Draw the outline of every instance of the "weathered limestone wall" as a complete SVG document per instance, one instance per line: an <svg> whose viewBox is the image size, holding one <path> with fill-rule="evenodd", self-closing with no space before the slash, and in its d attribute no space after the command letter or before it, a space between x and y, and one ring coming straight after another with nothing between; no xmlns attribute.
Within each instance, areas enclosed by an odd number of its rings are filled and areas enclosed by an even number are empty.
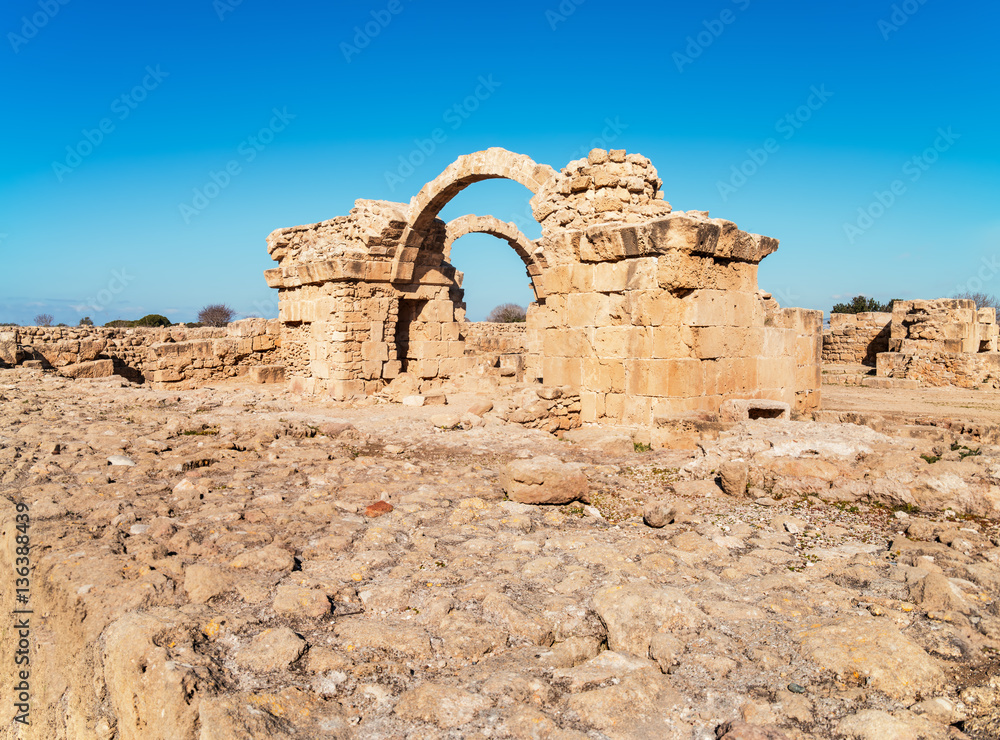
<svg viewBox="0 0 1000 740"><path fill-rule="evenodd" d="M896 301L893 305L891 333L888 352L905 352L909 351L959 353L996 352L998 334L995 308L977 309L974 301L961 299L939 299L933 300Z"/></svg>
<svg viewBox="0 0 1000 740"><path fill-rule="evenodd" d="M974 301L959 299L894 301L888 351L877 356L877 376L884 378L915 380L926 386L954 386L966 388L1000 388L1000 355L997 351L998 333L995 308L977 309Z"/></svg>
<svg viewBox="0 0 1000 740"><path fill-rule="evenodd" d="M993 352L979 353L911 352L883 353L878 355L877 372L878 377L920 381L921 385L935 387L953 386L970 389L984 388L991 389L1000 388L1000 353Z"/></svg>
<svg viewBox="0 0 1000 740"><path fill-rule="evenodd" d="M875 366L878 353L889 351L889 340L893 314L888 312L865 312L856 314L830 314L830 330L823 334L822 358L824 363L837 364L861 364Z"/></svg>
<svg viewBox="0 0 1000 740"><path fill-rule="evenodd" d="M187 387L215 379L245 375L249 368L279 363L280 323L276 320L246 319L221 327L112 328L108 327L11 327L0 334L0 363L9 365L32 362L43 368L54 368L70 374L84 363L110 359L112 364L97 368L98 374L120 374L133 380L176 384L180 387Z"/></svg>
<svg viewBox="0 0 1000 740"><path fill-rule="evenodd" d="M764 350L758 364L758 384L763 392L757 397L788 402L792 408L801 413L818 410L821 406L820 387L822 383L823 345L822 331L823 311L798 308L780 308L772 299L765 299L766 310ZM790 375L796 379L790 389L786 384Z"/></svg>
<svg viewBox="0 0 1000 740"><path fill-rule="evenodd" d="M467 353L478 354L501 354L516 353L523 354L527 352L527 326L525 322L519 323L467 322L461 325L460 335L464 340Z"/></svg>

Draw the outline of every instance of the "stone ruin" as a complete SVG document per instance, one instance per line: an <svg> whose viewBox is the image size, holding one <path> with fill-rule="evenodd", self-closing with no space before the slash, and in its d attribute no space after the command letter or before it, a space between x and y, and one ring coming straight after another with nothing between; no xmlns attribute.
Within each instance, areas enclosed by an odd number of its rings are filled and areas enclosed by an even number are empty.
<svg viewBox="0 0 1000 740"><path fill-rule="evenodd" d="M280 327L277 319L250 318L232 322L224 327L188 327L181 325L161 328L145 327L5 327L0 330L0 367L13 366L54 371L68 378L101 378L117 375L134 382L148 383L155 387L186 389L223 379L241 377L255 383L283 382L283 370L280 364Z"/></svg>
<svg viewBox="0 0 1000 740"><path fill-rule="evenodd" d="M977 308L974 301L966 299L894 300L892 313L831 314L831 330L823 337L823 363L832 365L846 363L874 366L877 375L861 378L862 384L878 387L914 388L919 386L977 388L1000 388L1000 358L996 312L993 308Z"/></svg>
<svg viewBox="0 0 1000 740"><path fill-rule="evenodd" d="M458 237L472 232L489 233L508 242L524 263L536 299L528 308L523 354L515 365L519 379L579 396L582 422L643 425L694 415L771 416L810 411L820 406L822 311L781 307L757 285L758 262L778 248L778 240L742 231L734 224L699 211L675 212L661 193L662 181L646 156L597 149L559 171L519 154L496 148L460 157L407 204L361 199L350 214L319 223L276 230L267 238L268 251L279 266L264 272L268 284L279 291L282 357L291 390L342 399L375 394L404 375L422 391L440 388L468 371L475 358L469 344L461 273L449 261L450 246ZM516 226L487 215L467 215L445 224L437 215L462 189L493 177L514 180L532 191L531 208L543 235L529 240Z"/></svg>

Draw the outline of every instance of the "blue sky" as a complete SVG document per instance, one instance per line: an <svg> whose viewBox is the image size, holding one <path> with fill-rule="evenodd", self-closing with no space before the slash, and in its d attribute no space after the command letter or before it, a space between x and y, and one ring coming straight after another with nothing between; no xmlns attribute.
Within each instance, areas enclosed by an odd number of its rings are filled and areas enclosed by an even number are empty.
<svg viewBox="0 0 1000 740"><path fill-rule="evenodd" d="M227 302L241 314L276 315L276 292L266 288L261 271L272 267L263 242L270 230L345 215L358 197L406 201L460 154L499 145L559 168L595 145L643 153L654 160L674 208L705 210L781 240L781 249L761 263L760 282L784 303L828 310L837 299L862 293L882 299L949 296L964 288L1000 294L1000 109L995 35L1000 9L995 3L719 0L693 3L513 2L486 5L408 0L344 3L207 0L87 3L82 0L10 0L0 12L0 75L6 114L0 120L0 321L28 323L41 311L72 325L86 314L98 322L162 312L175 321L191 320L205 303ZM523 268L509 246L490 237L473 234L456 242L452 260L464 272L469 318L480 319L498 302L529 300ZM514 182L486 182L464 191L442 214L446 219L473 212L516 221L534 238L538 226L524 222L529 192Z"/></svg>

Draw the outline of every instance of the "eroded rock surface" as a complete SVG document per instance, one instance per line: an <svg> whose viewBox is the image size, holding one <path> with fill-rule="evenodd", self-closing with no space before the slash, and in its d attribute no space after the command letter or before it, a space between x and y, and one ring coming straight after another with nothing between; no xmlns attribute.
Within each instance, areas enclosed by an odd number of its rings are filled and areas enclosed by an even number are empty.
<svg viewBox="0 0 1000 740"><path fill-rule="evenodd" d="M622 442L622 429L569 441L503 421L482 396L449 394L447 407L464 420L474 405L478 422L443 428L431 420L441 409L385 403L352 405L295 399L278 386L225 385L172 393L109 379L76 379L19 368L0 371L0 525L4 572L15 567L15 502L27 503L31 515L33 642L33 724L19 737L225 739L230 738L722 738L995 738L1000 700L1000 535L994 518L1000 449L964 436L912 437L901 428L774 420L742 422L692 450L638 452ZM552 490L560 504L532 504L511 500L518 485ZM13 666L14 641L0 634L0 659ZM15 609L14 593L4 580L3 608Z"/></svg>

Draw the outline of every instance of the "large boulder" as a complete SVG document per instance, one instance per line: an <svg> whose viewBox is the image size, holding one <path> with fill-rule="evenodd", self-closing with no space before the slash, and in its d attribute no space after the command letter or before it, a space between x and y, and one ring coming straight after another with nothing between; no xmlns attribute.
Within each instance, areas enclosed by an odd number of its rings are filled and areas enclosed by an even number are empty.
<svg viewBox="0 0 1000 740"><path fill-rule="evenodd" d="M577 463L565 463L552 456L538 456L524 460L515 460L506 465L502 471L500 481L503 489L511 500L528 504L564 504L575 500L584 499L587 495L589 486L587 478L582 471L584 465Z"/></svg>

